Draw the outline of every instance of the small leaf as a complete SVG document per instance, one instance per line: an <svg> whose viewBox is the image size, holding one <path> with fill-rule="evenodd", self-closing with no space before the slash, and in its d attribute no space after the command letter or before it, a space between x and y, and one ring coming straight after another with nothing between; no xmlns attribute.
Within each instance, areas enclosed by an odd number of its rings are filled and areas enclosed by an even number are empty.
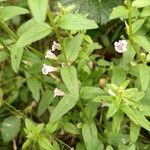
<svg viewBox="0 0 150 150"><path fill-rule="evenodd" d="M113 9L113 10L110 16L111 21L113 19L119 18L123 19L128 17L128 11L125 6L118 6L114 8Z"/></svg>
<svg viewBox="0 0 150 150"><path fill-rule="evenodd" d="M134 0L132 4L133 8L134 7L140 8L150 6L150 1L148 0Z"/></svg>
<svg viewBox="0 0 150 150"><path fill-rule="evenodd" d="M107 113L106 118L109 118L113 116L114 114L115 116L115 114L118 110L118 108L114 100L111 105L110 105Z"/></svg>
<svg viewBox="0 0 150 150"><path fill-rule="evenodd" d="M41 147L45 149L43 150L54 150L54 149L50 142L47 138L43 137L42 137L40 138L39 138L38 142Z"/></svg>
<svg viewBox="0 0 150 150"><path fill-rule="evenodd" d="M101 96L104 92L104 91L97 87L93 87L87 86L88 87L83 87L80 92L80 94L81 98L86 99L92 99L98 97L96 96Z"/></svg>
<svg viewBox="0 0 150 150"><path fill-rule="evenodd" d="M150 78L149 73L150 73L149 70L148 66L144 64L139 64L139 72L141 84L143 90L144 92L147 88L148 87Z"/></svg>
<svg viewBox="0 0 150 150"><path fill-rule="evenodd" d="M135 143L137 141L139 134L140 130L140 126L135 124L135 123L131 121L130 126L130 138L133 143Z"/></svg>
<svg viewBox="0 0 150 150"><path fill-rule="evenodd" d="M54 96L52 92L49 90L45 91L45 92L42 97L41 101L40 101L37 113L38 116L41 116L49 106L52 101Z"/></svg>
<svg viewBox="0 0 150 150"><path fill-rule="evenodd" d="M145 19L140 19L136 21L132 24L132 30L133 28L132 33L134 34L135 33L141 28L145 21Z"/></svg>
<svg viewBox="0 0 150 150"><path fill-rule="evenodd" d="M79 85L77 75L76 68L72 66L67 66L69 67L62 67L61 70L61 75L62 79L65 84L67 88L70 93L71 94L75 96L75 99L78 99L79 97Z"/></svg>
<svg viewBox="0 0 150 150"><path fill-rule="evenodd" d="M79 130L74 124L67 122L64 124L64 130L69 133L76 135L80 134Z"/></svg>
<svg viewBox="0 0 150 150"><path fill-rule="evenodd" d="M15 46L17 45L11 45L10 48L11 57L11 61L12 69L17 73L19 69L19 67L21 62L24 49L25 48L20 48Z"/></svg>
<svg viewBox="0 0 150 150"><path fill-rule="evenodd" d="M94 20L90 20L85 17L81 15L69 14L67 14L63 16L59 19L58 24L58 26L63 29L70 30L82 30L93 29L98 28L98 26Z"/></svg>
<svg viewBox="0 0 150 150"><path fill-rule="evenodd" d="M32 93L33 98L38 102L40 98L40 91L41 83L37 80L38 79L34 76L27 78L27 83L29 88Z"/></svg>
<svg viewBox="0 0 150 150"><path fill-rule="evenodd" d="M78 34L74 37L68 38L64 40L64 49L67 56L68 61L71 62L75 61L77 58L79 53L79 49L80 50L83 38L83 34Z"/></svg>
<svg viewBox="0 0 150 150"><path fill-rule="evenodd" d="M125 81L126 79L126 74L124 70L124 69L114 66L113 69L113 75L111 81L113 83L117 85L119 85Z"/></svg>
<svg viewBox="0 0 150 150"><path fill-rule="evenodd" d="M141 35L136 35L132 37L133 41L139 45L139 46L143 47L146 51L150 52L150 44L149 40L145 37Z"/></svg>
<svg viewBox="0 0 150 150"><path fill-rule="evenodd" d="M44 23L40 23L34 20L29 20L29 21L22 25L19 30L20 36L16 44L17 47L23 47L29 45L34 42L39 40L43 38L51 33L51 28L48 24Z"/></svg>
<svg viewBox="0 0 150 150"><path fill-rule="evenodd" d="M75 106L78 100L78 99L75 98L74 95L68 94L69 95L65 95L60 101L55 108L51 115L50 120L51 123L55 123L57 121L65 114Z"/></svg>
<svg viewBox="0 0 150 150"><path fill-rule="evenodd" d="M2 122L1 128L1 132L2 138L4 142L9 142L15 138L20 130L21 125L21 121L20 118L13 116L11 116L7 118Z"/></svg>
<svg viewBox="0 0 150 150"><path fill-rule="evenodd" d="M32 14L36 21L40 22L44 22L46 18L46 14L48 5L48 0L43 0L45 1L41 0L28 0L28 4L30 8Z"/></svg>
<svg viewBox="0 0 150 150"><path fill-rule="evenodd" d="M4 20L5 21L10 19L18 15L30 13L29 12L27 9L15 6L4 6L6 7L1 7L0 10L0 18Z"/></svg>
<svg viewBox="0 0 150 150"><path fill-rule="evenodd" d="M112 146L110 145L109 144L106 148L106 150L114 150Z"/></svg>

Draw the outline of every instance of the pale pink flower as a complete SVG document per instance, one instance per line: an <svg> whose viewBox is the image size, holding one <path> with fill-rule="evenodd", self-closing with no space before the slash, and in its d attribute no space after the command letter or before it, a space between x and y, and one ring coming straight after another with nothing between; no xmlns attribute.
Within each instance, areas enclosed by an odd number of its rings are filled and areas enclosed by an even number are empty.
<svg viewBox="0 0 150 150"><path fill-rule="evenodd" d="M49 65L43 64L42 72L45 76L46 75L49 73L54 72L58 70L57 68Z"/></svg>
<svg viewBox="0 0 150 150"><path fill-rule="evenodd" d="M51 50L48 50L46 53L45 58L53 59L54 60L58 60L57 56L53 53L52 54Z"/></svg>
<svg viewBox="0 0 150 150"><path fill-rule="evenodd" d="M115 48L115 52L116 50L118 53L122 53L126 51L127 51L127 44L128 44L126 40L119 40L119 41L114 43Z"/></svg>
<svg viewBox="0 0 150 150"><path fill-rule="evenodd" d="M65 94L65 93L57 88L55 88L54 93L54 97L59 96L64 96Z"/></svg>
<svg viewBox="0 0 150 150"><path fill-rule="evenodd" d="M52 47L52 51L59 50L61 50L61 48L60 44L54 41Z"/></svg>

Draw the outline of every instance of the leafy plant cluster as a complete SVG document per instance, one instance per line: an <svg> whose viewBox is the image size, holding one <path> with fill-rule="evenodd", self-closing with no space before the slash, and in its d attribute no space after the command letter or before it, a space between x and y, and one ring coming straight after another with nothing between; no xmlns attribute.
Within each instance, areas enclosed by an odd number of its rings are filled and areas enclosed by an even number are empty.
<svg viewBox="0 0 150 150"><path fill-rule="evenodd" d="M0 0L0 69L0 116L1 124L0 149L47 150L118 150L150 150L150 124L149 120L150 112L150 74L149 64L150 62L150 0L106 0L62 0L58 1L40 0L31 0L14 2L10 1Z"/></svg>

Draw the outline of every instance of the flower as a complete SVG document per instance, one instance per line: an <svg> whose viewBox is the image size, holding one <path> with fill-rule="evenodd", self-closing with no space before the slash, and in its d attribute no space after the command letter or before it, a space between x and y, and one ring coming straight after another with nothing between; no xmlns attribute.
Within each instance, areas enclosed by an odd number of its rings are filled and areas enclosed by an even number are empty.
<svg viewBox="0 0 150 150"><path fill-rule="evenodd" d="M114 43L115 49L118 53L122 53L126 51L127 51L127 41L125 40L119 40L119 41Z"/></svg>
<svg viewBox="0 0 150 150"><path fill-rule="evenodd" d="M48 50L46 53L45 58L54 59L52 60L57 60L58 59L56 55L55 54L50 51L52 50Z"/></svg>
<svg viewBox="0 0 150 150"><path fill-rule="evenodd" d="M57 68L49 65L43 64L42 72L45 76L46 75L49 73L54 72L58 70Z"/></svg>
<svg viewBox="0 0 150 150"><path fill-rule="evenodd" d="M57 50L61 50L61 48L60 44L54 41L52 47L52 51L55 51L57 48Z"/></svg>
<svg viewBox="0 0 150 150"><path fill-rule="evenodd" d="M57 88L55 88L54 93L54 97L59 96L64 96L65 94L65 93Z"/></svg>

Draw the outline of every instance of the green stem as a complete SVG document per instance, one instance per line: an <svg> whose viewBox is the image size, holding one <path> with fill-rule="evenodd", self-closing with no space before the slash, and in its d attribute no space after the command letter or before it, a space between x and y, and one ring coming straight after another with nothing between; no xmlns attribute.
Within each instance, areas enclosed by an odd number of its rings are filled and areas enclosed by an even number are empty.
<svg viewBox="0 0 150 150"><path fill-rule="evenodd" d="M17 34L16 36L15 34L6 24L5 22L4 24L4 22L0 20L0 25L3 30L10 36L10 38L16 42L18 38ZM39 55L39 56L44 57L44 55L37 50L30 46L27 46L25 47L32 51ZM1 40L0 42L2 43Z"/></svg>
<svg viewBox="0 0 150 150"><path fill-rule="evenodd" d="M0 100L0 101L6 105L6 106L12 110L17 113L25 119L29 119L30 120L29 118L15 108L5 101L1 99Z"/></svg>
<svg viewBox="0 0 150 150"><path fill-rule="evenodd" d="M60 43L63 53L64 59L65 59L65 63L68 64L67 56L65 52L63 44L61 38L61 34L60 36L59 30L56 24L55 23L53 15L50 9L50 8L49 6L47 14L50 22L54 30L59 43Z"/></svg>
<svg viewBox="0 0 150 150"><path fill-rule="evenodd" d="M131 13L132 5L131 0L127 0L128 14L128 18L129 30L129 34L128 32L129 36L129 39L132 46L134 50L138 56L140 60L144 63L145 63L145 61L142 57L139 49L135 47L137 46L134 45L134 43L132 39L132 11Z"/></svg>

